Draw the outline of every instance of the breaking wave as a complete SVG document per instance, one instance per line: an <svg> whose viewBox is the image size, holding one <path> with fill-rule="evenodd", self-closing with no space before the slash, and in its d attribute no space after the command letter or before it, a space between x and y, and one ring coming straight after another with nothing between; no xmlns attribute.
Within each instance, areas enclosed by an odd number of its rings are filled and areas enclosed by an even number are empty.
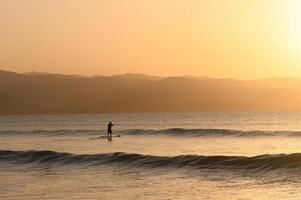
<svg viewBox="0 0 301 200"><path fill-rule="evenodd" d="M124 134L131 135L157 135L178 136L183 136L200 137L204 136L208 137L213 136L221 137L225 136L236 137L271 137L275 136L294 137L301 137L301 131L259 131L261 130L249 131L236 130L226 129L195 129L173 128L169 128L171 129L151 130L136 129L130 130L126 130L125 129Z"/></svg>
<svg viewBox="0 0 301 200"><path fill-rule="evenodd" d="M22 151L0 150L0 162L8 162L18 164L47 164L47 166L56 165L69 165L71 164L88 166L107 165L115 164L120 165L128 165L136 167L157 168L165 168L169 167L174 168L187 168L202 169L247 170L258 171L258 172L265 171L263 172L281 169L301 169L301 153L289 154L261 155L253 157L235 156L210 156L188 155L181 155L172 157L164 156L159 156L136 154L131 154L119 152L100 154L75 154L51 151Z"/></svg>
<svg viewBox="0 0 301 200"><path fill-rule="evenodd" d="M119 130L115 130L114 133L120 135L133 135L137 136L141 135L142 136L147 135L151 136L162 135L167 136L190 137L273 137L277 136L282 137L301 137L301 131L262 131L258 130L250 131L235 130L227 129L195 129L173 128L167 129L137 129ZM82 136L105 135L107 130L45 130L23 131L0 131L0 136L27 135L31 136L35 135L46 136Z"/></svg>

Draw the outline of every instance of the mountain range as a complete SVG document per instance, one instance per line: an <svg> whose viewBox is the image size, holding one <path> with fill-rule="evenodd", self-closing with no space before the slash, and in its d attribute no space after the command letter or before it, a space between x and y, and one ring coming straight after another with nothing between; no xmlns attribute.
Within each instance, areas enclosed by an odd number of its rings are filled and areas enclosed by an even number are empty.
<svg viewBox="0 0 301 200"><path fill-rule="evenodd" d="M301 111L301 79L297 78L277 78L253 80L223 79L218 79L207 77L188 76L168 77L151 76L140 74L128 74L109 76L90 76L70 75L39 73L34 72L30 73L18 73L0 70L0 114L43 114L66 113L86 113L109 112L187 112L210 111Z"/></svg>

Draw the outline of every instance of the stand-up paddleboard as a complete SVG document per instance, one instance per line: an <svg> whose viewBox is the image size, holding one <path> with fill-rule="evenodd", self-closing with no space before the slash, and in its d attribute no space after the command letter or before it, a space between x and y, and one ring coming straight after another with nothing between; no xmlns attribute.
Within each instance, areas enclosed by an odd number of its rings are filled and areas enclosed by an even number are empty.
<svg viewBox="0 0 301 200"><path fill-rule="evenodd" d="M112 138L121 137L121 135L114 135L110 137L109 137L105 135L106 136L101 136L93 138L88 138L91 139L106 139L104 138L108 139L106 138Z"/></svg>

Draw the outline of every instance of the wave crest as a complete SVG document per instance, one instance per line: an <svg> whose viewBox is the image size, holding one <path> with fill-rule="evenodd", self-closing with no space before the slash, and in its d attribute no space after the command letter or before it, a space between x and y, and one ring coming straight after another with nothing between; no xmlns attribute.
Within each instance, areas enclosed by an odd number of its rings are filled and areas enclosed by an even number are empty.
<svg viewBox="0 0 301 200"><path fill-rule="evenodd" d="M120 135L131 135L142 136L146 135L153 136L163 135L167 136L188 137L277 137L275 136L282 137L301 137L301 131L262 131L258 130L250 131L237 130L225 129L196 129L174 128L170 128L168 129L137 129L119 130L115 130L114 133ZM12 136L16 135L29 136L33 136L37 135L44 136L88 136L105 135L107 131L105 130L35 130L33 131L0 131L0 136Z"/></svg>
<svg viewBox="0 0 301 200"><path fill-rule="evenodd" d="M171 128L169 129L162 129L158 130L152 129L147 130L143 129L138 129L126 130L125 129L124 134L131 135L158 135L179 136L204 137L216 136L217 137L251 137L273 137L277 136L290 137L301 137L301 132L299 131L262 131L258 130L252 131L234 130L228 129L193 129L175 128Z"/></svg>
<svg viewBox="0 0 301 200"><path fill-rule="evenodd" d="M11 162L17 164L38 164L57 165L78 164L86 166L91 166L107 164L130 165L136 167L161 168L165 167L180 168L209 169L230 169L241 170L264 171L268 171L282 169L301 169L301 153L289 154L261 155L253 157L233 156L210 156L188 155L181 155L172 157L164 156L157 156L137 154L131 154L119 152L100 154L74 154L62 152L48 151L22 151L0 150L0 162Z"/></svg>

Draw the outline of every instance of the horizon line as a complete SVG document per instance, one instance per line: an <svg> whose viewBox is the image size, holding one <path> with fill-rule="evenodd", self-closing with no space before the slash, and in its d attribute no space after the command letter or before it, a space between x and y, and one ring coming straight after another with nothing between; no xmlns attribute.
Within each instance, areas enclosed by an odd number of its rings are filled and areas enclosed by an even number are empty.
<svg viewBox="0 0 301 200"><path fill-rule="evenodd" d="M81 74L75 74L77 73L72 74L66 73L50 72L30 71L19 72L15 71L8 70L4 70L0 68L0 72L5 72L18 74L27 75L35 75L33 74L42 75L52 75L71 76L84 77L88 78L99 77L112 77L116 76L135 75L139 75L151 77L162 78L173 78L171 77L178 78L205 78L209 79L228 80L249 81L263 80L278 79L301 79L301 77L293 76L283 76L259 78L246 79L242 79L230 77L214 77L206 75L178 75L158 75L148 74L136 72L132 72L113 74L108 75L98 74L91 75Z"/></svg>

